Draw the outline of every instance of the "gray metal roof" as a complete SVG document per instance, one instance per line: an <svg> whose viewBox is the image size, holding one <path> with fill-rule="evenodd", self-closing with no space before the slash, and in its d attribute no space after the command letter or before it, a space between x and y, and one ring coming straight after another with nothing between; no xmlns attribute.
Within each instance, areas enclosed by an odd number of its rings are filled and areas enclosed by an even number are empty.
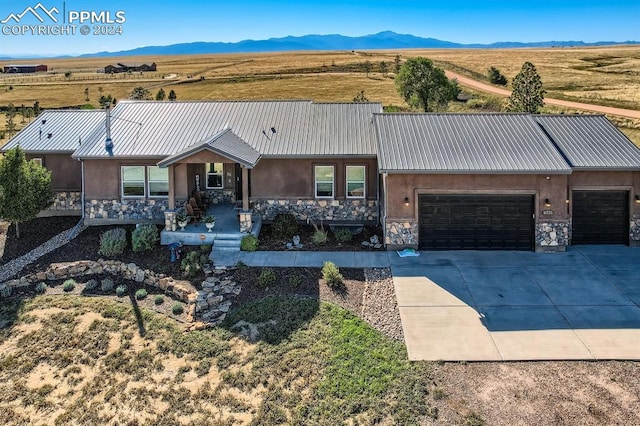
<svg viewBox="0 0 640 426"><path fill-rule="evenodd" d="M87 138L100 124L104 124L105 116L104 111L68 110L45 110L28 125L7 142L0 150L5 151L13 148L19 145L25 151L31 153L72 152L79 147L80 141L85 142Z"/></svg>
<svg viewBox="0 0 640 426"><path fill-rule="evenodd" d="M372 121L372 112L382 112L381 104L374 103L350 104L320 104L309 101L245 101L183 102L121 101L111 112L111 136L114 145L113 157L167 157L180 152L228 128L257 152L266 157L333 156L376 156L375 134ZM87 142L74 153L75 158L104 158L108 156L104 148L106 135L104 126L99 126Z"/></svg>
<svg viewBox="0 0 640 426"><path fill-rule="evenodd" d="M574 169L638 170L640 170L640 149L636 146L610 122L602 115L544 115L533 117L550 136Z"/></svg>
<svg viewBox="0 0 640 426"><path fill-rule="evenodd" d="M571 169L545 133L529 115L518 114L376 114L374 119L378 136L378 158L380 170L390 172L471 173L570 173Z"/></svg>
<svg viewBox="0 0 640 426"><path fill-rule="evenodd" d="M165 167L181 160L203 150L208 150L232 160L249 168L253 168L260 159L261 155L229 129L226 129L219 132L215 135L180 152L163 160L157 164L161 167Z"/></svg>

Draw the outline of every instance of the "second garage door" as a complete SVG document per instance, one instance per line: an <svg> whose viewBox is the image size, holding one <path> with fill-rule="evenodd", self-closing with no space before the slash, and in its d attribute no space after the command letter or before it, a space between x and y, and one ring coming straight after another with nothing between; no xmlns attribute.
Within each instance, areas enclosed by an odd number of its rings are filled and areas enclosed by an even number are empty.
<svg viewBox="0 0 640 426"><path fill-rule="evenodd" d="M572 191L573 206L572 211L573 227L572 244L628 244L629 240L629 192L624 190L614 191L607 191L585 190L585 191Z"/></svg>
<svg viewBox="0 0 640 426"><path fill-rule="evenodd" d="M457 250L461 249L480 250L534 250L534 195L437 195L425 194L419 196L420 248L430 250Z"/></svg>

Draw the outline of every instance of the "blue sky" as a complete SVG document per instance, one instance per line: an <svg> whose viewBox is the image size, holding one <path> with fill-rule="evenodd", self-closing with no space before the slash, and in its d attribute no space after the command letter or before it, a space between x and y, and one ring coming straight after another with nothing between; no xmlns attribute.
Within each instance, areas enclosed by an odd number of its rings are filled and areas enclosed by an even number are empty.
<svg viewBox="0 0 640 426"><path fill-rule="evenodd" d="M0 5L0 22L12 14L21 14L28 6L35 7L39 2L49 11L55 6L60 12L57 16L61 22L63 6L67 17L70 11L110 12L112 19L117 11L124 11L126 20L122 25L122 35L80 35L78 23L75 35L54 35L10 34L19 25L40 23L29 13L19 23L12 20L0 27L0 56L52 55L90 53L107 50L114 51L150 45L162 45L198 41L235 41L310 34L341 34L355 36L375 33L386 30L462 43L489 43L499 41L518 41L522 42L555 40L608 41L640 40L640 0L526 1L422 1L380 0L342 1L335 0L317 1L234 1L158 0L154 1L92 0L1 0ZM54 24L49 19L44 24ZM94 24L87 22L92 30Z"/></svg>

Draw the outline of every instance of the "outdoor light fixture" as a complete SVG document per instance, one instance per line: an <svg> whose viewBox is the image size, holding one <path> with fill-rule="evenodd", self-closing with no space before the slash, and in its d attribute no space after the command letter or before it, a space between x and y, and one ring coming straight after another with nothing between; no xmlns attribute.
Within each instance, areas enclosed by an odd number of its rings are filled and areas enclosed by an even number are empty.
<svg viewBox="0 0 640 426"><path fill-rule="evenodd" d="M635 197L635 202L638 204L640 204L640 194L636 194Z"/></svg>
<svg viewBox="0 0 640 426"><path fill-rule="evenodd" d="M410 205L410 201L409 197L405 197L404 200L404 205L408 207Z"/></svg>
<svg viewBox="0 0 640 426"><path fill-rule="evenodd" d="M550 200L547 198L545 198L544 203L545 207L550 207L551 205Z"/></svg>

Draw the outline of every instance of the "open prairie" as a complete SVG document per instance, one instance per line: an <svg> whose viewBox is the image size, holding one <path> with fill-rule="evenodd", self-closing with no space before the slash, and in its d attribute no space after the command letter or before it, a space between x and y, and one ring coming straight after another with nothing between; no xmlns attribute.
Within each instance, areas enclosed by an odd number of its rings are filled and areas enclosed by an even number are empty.
<svg viewBox="0 0 640 426"><path fill-rule="evenodd" d="M37 100L43 108L78 107L97 108L101 94L124 100L137 85L147 88L153 96L162 88L167 95L171 89L176 92L178 100L247 99L312 99L318 101L351 101L361 90L369 100L381 102L385 105L407 106L396 91L393 78L397 55L401 60L415 56L424 56L433 59L438 66L479 80L486 79L487 68L494 65L511 81L525 61L535 63L548 97L601 105L640 110L640 46L613 46L592 48L498 49L452 49L262 53L256 54L233 54L99 58L64 58L24 61L28 63L45 62L49 67L49 73L30 75L0 74L0 107L10 104L31 106ZM450 106L451 111L500 110L502 100L479 92L470 91L471 97L479 100L468 105L455 103ZM104 65L120 63L156 63L158 71L145 73L104 74ZM640 144L640 123L629 120L618 120L617 124L636 142ZM544 112L559 112L564 110L548 106ZM0 131L5 122L0 118Z"/></svg>

